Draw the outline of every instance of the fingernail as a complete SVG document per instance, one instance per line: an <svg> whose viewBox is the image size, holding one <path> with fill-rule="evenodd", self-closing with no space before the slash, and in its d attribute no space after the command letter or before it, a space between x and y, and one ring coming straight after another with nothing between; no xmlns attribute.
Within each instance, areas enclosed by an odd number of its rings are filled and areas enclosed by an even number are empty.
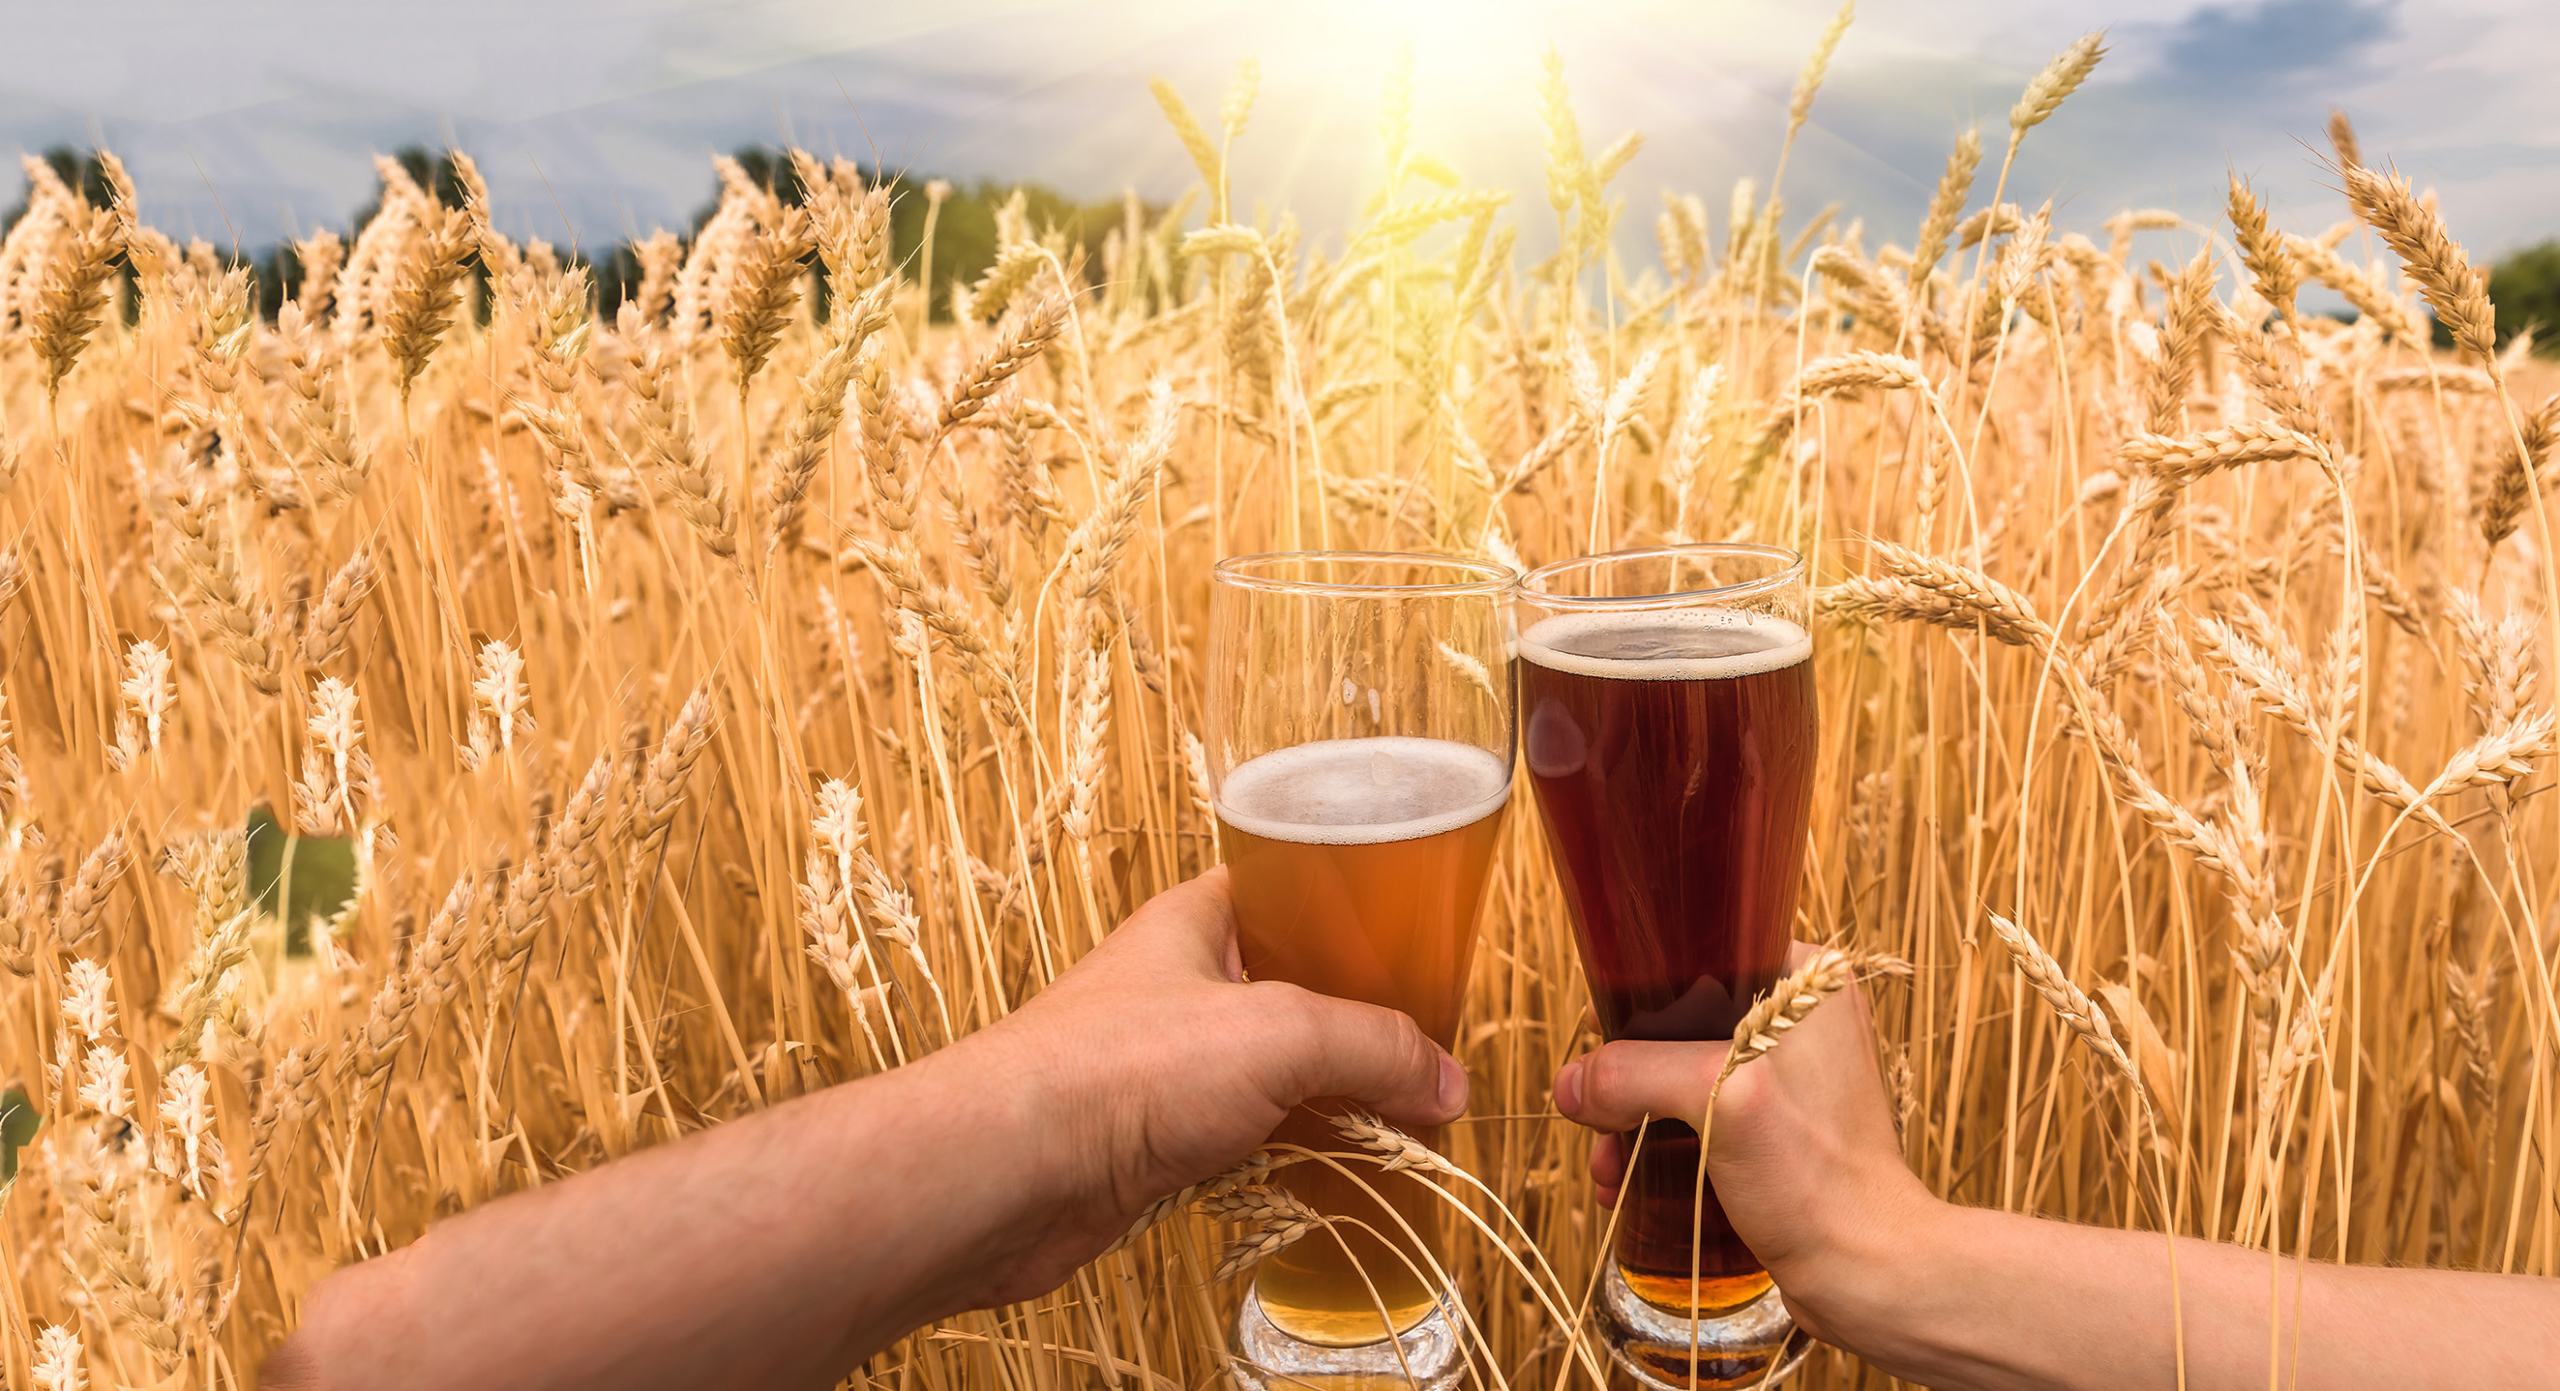
<svg viewBox="0 0 2560 1391"><path fill-rule="evenodd" d="M1558 1073L1553 1086L1553 1100L1558 1112L1570 1117L1580 1109L1582 1099L1580 1074L1583 1063L1578 1060L1566 1064Z"/></svg>
<svg viewBox="0 0 2560 1391"><path fill-rule="evenodd" d="M1438 1099L1443 1110L1454 1113L1463 1108L1468 1089L1468 1079L1464 1067L1452 1056L1444 1054L1440 1068Z"/></svg>

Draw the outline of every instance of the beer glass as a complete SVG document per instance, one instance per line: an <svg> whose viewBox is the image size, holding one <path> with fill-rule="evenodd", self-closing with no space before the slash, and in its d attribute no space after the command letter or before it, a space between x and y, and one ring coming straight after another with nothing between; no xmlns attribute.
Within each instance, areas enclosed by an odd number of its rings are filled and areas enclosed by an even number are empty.
<svg viewBox="0 0 2560 1391"><path fill-rule="evenodd" d="M1392 553L1305 552L1227 558L1213 571L1207 752L1220 846L1230 873L1242 961L1249 976L1403 1010L1444 1048L1453 1045L1482 902L1510 786L1514 737L1509 663L1512 569L1487 563ZM1441 1201L1416 1177L1345 1161L1352 1178L1310 1159L1279 1170L1274 1182L1333 1221L1262 1261L1236 1320L1236 1351L1248 1386L1452 1386L1465 1369L1448 1290L1442 1285ZM1350 1149L1331 1124L1348 1103L1318 1099L1292 1113L1273 1139L1323 1152Z"/></svg>
<svg viewBox="0 0 2560 1391"><path fill-rule="evenodd" d="M1761 545L1692 545L1620 552L1542 566L1519 585L1519 672L1525 760L1573 918L1595 1012L1607 1039L1726 1040L1745 1009L1783 973L1807 835L1816 725L1804 565L1794 552ZM1616 1237L1597 1304L1612 1354L1645 1384L1673 1388L1748 1386L1789 1370L1804 1348L1762 1264L1736 1235L1699 1173L1699 1138L1688 1118L1657 1118L1622 1139L1637 1155L1622 1187Z"/></svg>

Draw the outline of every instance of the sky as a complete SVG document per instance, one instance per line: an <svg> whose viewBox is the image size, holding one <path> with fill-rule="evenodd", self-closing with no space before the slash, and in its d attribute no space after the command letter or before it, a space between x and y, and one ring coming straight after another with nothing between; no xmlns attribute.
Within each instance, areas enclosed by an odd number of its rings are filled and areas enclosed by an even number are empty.
<svg viewBox="0 0 2560 1391"><path fill-rule="evenodd" d="M1736 178L1771 176L1795 71L1833 10L1818 0L1583 0L1565 5L1499 0L975 0L963 6L862 0L234 0L0 1L0 144L26 151L103 141L124 156L155 226L246 249L345 220L372 197L374 153L456 141L480 162L505 230L591 248L686 221L711 196L713 152L781 142L965 181L1035 179L1077 198L1174 197L1194 176L1146 88L1165 76L1210 120L1239 59L1261 62L1262 94L1232 160L1238 215L1287 206L1311 231L1340 230L1376 185L1378 92L1399 41L1414 52L1416 142L1480 186L1510 188L1528 247L1549 227L1531 83L1548 44L1563 54L1584 138L1595 149L1633 128L1647 141L1613 189L1629 198L1632 228L1649 229L1662 190L1701 194L1720 225ZM2165 206L2210 223L2229 172L2251 179L2285 226L2315 232L2346 212L2323 162L2328 107L2350 112L2367 155L2435 189L2455 234L2486 255L2560 235L2560 6L2545 0L1863 0L1784 177L1788 206L1802 213L1836 200L1875 244L1906 243L1956 134L1980 121L1996 158L2019 87L2080 32L2106 30L2111 52L2088 86L2028 137L2008 181L2010 201L2054 200L2061 225L2090 231L2120 208Z"/></svg>

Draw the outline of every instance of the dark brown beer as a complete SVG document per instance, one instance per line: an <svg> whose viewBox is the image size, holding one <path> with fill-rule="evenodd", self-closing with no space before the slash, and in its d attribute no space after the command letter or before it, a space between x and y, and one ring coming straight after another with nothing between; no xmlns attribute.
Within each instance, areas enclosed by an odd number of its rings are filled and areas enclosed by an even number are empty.
<svg viewBox="0 0 2560 1391"><path fill-rule="evenodd" d="M1598 1019L1608 1039L1697 1040L1728 1039L1742 1012L1782 973L1798 892L1815 756L1815 696L1807 632L1790 621L1726 608L1560 615L1540 621L1521 638L1521 697L1527 762L1569 902ZM1710 1185L1693 1211L1698 1285L1692 1289L1693 1198L1700 1178L1697 1132L1678 1120L1657 1120L1646 1126L1639 1158L1624 1186L1616 1254L1631 1289L1654 1305L1702 1314L1744 1303L1768 1289L1766 1271L1728 1224Z"/></svg>
<svg viewBox="0 0 2560 1391"><path fill-rule="evenodd" d="M1472 745L1423 738L1381 737L1308 743L1252 759L1230 772L1218 791L1219 832L1238 919L1240 954L1250 976L1402 1010L1444 1047L1451 1046L1476 937L1477 918L1510 784L1506 760ZM1438 1293L1427 1275L1439 1253L1440 1201L1415 1179L1351 1163L1359 1183L1311 1160L1279 1171L1279 1184L1321 1213L1355 1219L1311 1234L1261 1263L1255 1290L1272 1325L1308 1343L1351 1347L1403 1332L1430 1312ZM1325 1117L1342 1106L1318 1102L1294 1112L1273 1139L1329 1152L1349 1148Z"/></svg>

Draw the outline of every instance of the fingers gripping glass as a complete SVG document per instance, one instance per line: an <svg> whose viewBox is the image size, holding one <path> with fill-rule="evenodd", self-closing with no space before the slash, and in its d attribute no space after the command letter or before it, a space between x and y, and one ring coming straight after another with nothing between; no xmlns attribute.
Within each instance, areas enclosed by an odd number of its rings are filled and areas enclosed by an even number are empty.
<svg viewBox="0 0 2560 1391"><path fill-rule="evenodd" d="M1241 955L1249 975L1404 1011L1444 1048L1453 1044L1488 874L1510 788L1514 731L1509 662L1512 570L1498 565L1398 553L1318 552L1238 557L1219 563L1213 576L1208 755L1222 854L1230 869ZM1445 1300L1439 1202L1425 1185L1404 1174L1302 1161L1279 1171L1277 1184L1332 1221L1263 1260L1237 1318L1238 1354L1261 1385L1351 1385L1343 1379L1383 1375L1395 1384L1452 1385L1464 1368ZM1294 1112L1273 1140L1329 1152L1347 1148L1331 1122L1348 1104L1321 1100Z"/></svg>
<svg viewBox="0 0 2560 1391"><path fill-rule="evenodd" d="M1741 1013L1782 974L1798 892L1814 771L1816 716L1803 561L1792 552L1770 546L1703 545L1621 552L1549 565L1527 575L1518 590L1524 751L1604 1036L1610 1039L1705 1040L1730 1038ZM1700 1174L1697 1131L1677 1120L1656 1120L1624 1139L1636 1155L1623 1185L1600 1313L1614 1355L1644 1383L1665 1388L1751 1386L1790 1366L1803 1347L1762 1264L1736 1235Z"/></svg>

